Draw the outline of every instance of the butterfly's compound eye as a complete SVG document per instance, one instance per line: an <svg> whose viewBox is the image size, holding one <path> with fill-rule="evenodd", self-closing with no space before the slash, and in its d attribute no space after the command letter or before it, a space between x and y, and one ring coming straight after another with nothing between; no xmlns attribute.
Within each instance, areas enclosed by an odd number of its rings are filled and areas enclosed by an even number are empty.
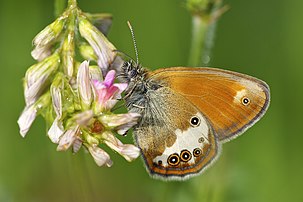
<svg viewBox="0 0 303 202"><path fill-rule="evenodd" d="M193 116L190 120L190 124L195 127L199 126L200 124L200 118L196 116Z"/></svg>
<svg viewBox="0 0 303 202"><path fill-rule="evenodd" d="M137 72L138 74L137 70L133 69L129 72L129 77L131 78L135 78L133 77L137 76Z"/></svg>
<svg viewBox="0 0 303 202"><path fill-rule="evenodd" d="M168 157L167 162L169 165L173 166L177 166L180 162L180 158L178 154L177 153L173 153L175 154L172 154Z"/></svg>
<svg viewBox="0 0 303 202"><path fill-rule="evenodd" d="M186 150L182 150L180 154L181 161L186 162L188 162L192 157L192 153L191 155L190 151Z"/></svg>
<svg viewBox="0 0 303 202"><path fill-rule="evenodd" d="M250 99L246 97L243 97L241 100L242 104L246 106L249 105L250 101Z"/></svg>
<svg viewBox="0 0 303 202"><path fill-rule="evenodd" d="M199 148L195 148L193 151L194 158L195 157L197 157L201 155L202 154L202 150Z"/></svg>

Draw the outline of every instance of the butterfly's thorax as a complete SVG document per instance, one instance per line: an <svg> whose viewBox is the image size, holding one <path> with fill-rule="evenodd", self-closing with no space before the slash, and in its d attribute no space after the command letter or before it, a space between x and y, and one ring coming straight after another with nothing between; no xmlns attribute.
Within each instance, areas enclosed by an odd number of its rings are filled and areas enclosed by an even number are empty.
<svg viewBox="0 0 303 202"><path fill-rule="evenodd" d="M126 90L124 99L127 107L129 111L134 112L141 114L141 117L137 125L142 126L143 122L147 124L150 117L146 116L152 116L157 114L149 114L148 111L150 111L153 106L153 99L157 94L157 90L162 87L161 83L150 78L151 74L149 71L139 65L134 65L130 62L126 62L123 66L123 70L121 80L128 83L128 86ZM151 100L152 98L152 102L150 102Z"/></svg>

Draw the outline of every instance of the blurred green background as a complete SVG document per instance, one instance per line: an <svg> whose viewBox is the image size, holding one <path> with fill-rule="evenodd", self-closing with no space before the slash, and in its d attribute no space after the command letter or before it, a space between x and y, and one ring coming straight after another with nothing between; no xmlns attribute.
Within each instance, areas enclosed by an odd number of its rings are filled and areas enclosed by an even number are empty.
<svg viewBox="0 0 303 202"><path fill-rule="evenodd" d="M16 121L24 106L22 80L26 70L34 61L30 55L32 38L42 29L54 19L54 10L53 1L31 0L24 1L16 0L0 0L0 62L1 66L0 89L1 94L0 105L1 109L0 132L0 201L35 202L52 201L209 201L245 202L272 201L303 201L303 168L303 134L302 130L303 70L303 1L299 0L286 1L266 0L242 1L224 0L231 8L218 22L214 48L210 66L233 70L251 75L266 81L271 88L271 105L265 117L242 136L224 145L222 155L216 163L203 174L184 182L164 182L150 178L146 172L140 159L132 163L126 162L121 156L110 151L114 164L113 168L97 167L90 155L82 151L73 156L70 152L56 152L56 147L46 136L44 120L40 117L36 120L25 139L20 137ZM131 1L111 0L80 0L79 5L82 10L93 13L108 12L114 14L114 22L109 35L110 40L122 51L134 56L132 41L125 21L130 20L135 30L141 63L148 67L186 66L191 35L191 17L184 7L184 1L178 0ZM133 138L127 137L122 142L131 142Z"/></svg>

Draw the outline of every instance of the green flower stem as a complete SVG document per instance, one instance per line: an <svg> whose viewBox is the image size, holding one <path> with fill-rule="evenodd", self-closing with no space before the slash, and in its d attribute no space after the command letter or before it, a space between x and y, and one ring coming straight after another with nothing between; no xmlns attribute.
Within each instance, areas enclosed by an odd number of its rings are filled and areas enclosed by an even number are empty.
<svg viewBox="0 0 303 202"><path fill-rule="evenodd" d="M221 14L225 12L228 7L226 6L222 7L222 0L207 0L209 1L201 0L188 0L188 8L192 15L192 38L190 51L188 65L193 67L198 66L207 66L210 60L211 50L213 46L213 42L215 31L216 23Z"/></svg>
<svg viewBox="0 0 303 202"><path fill-rule="evenodd" d="M206 20L203 20L201 16L195 15L192 19L192 36L191 47L189 56L189 60L188 65L193 67L198 66L200 66L203 61L203 64L205 60L202 60L206 57L204 51L205 40L209 24Z"/></svg>
<svg viewBox="0 0 303 202"><path fill-rule="evenodd" d="M77 1L75 0L68 0L68 7L76 7L77 5Z"/></svg>
<svg viewBox="0 0 303 202"><path fill-rule="evenodd" d="M66 7L66 0L55 0L54 5L54 15L56 19L60 14L62 14L64 10Z"/></svg>

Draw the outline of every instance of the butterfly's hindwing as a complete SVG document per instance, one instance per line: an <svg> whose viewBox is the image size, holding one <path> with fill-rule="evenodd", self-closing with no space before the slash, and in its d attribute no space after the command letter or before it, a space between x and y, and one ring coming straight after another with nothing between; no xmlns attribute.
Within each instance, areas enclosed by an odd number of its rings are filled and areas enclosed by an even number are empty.
<svg viewBox="0 0 303 202"><path fill-rule="evenodd" d="M191 175L199 173L211 163L217 155L218 151L217 139L211 126L208 121L198 109L187 100L164 85L154 90L149 90L139 99L135 92L131 95L137 98L129 98L132 100L139 100L135 107L131 107L130 111L140 112L142 116L141 120L135 129L134 133L137 144L140 148L149 173L153 176L163 177L167 179L183 179Z"/></svg>

